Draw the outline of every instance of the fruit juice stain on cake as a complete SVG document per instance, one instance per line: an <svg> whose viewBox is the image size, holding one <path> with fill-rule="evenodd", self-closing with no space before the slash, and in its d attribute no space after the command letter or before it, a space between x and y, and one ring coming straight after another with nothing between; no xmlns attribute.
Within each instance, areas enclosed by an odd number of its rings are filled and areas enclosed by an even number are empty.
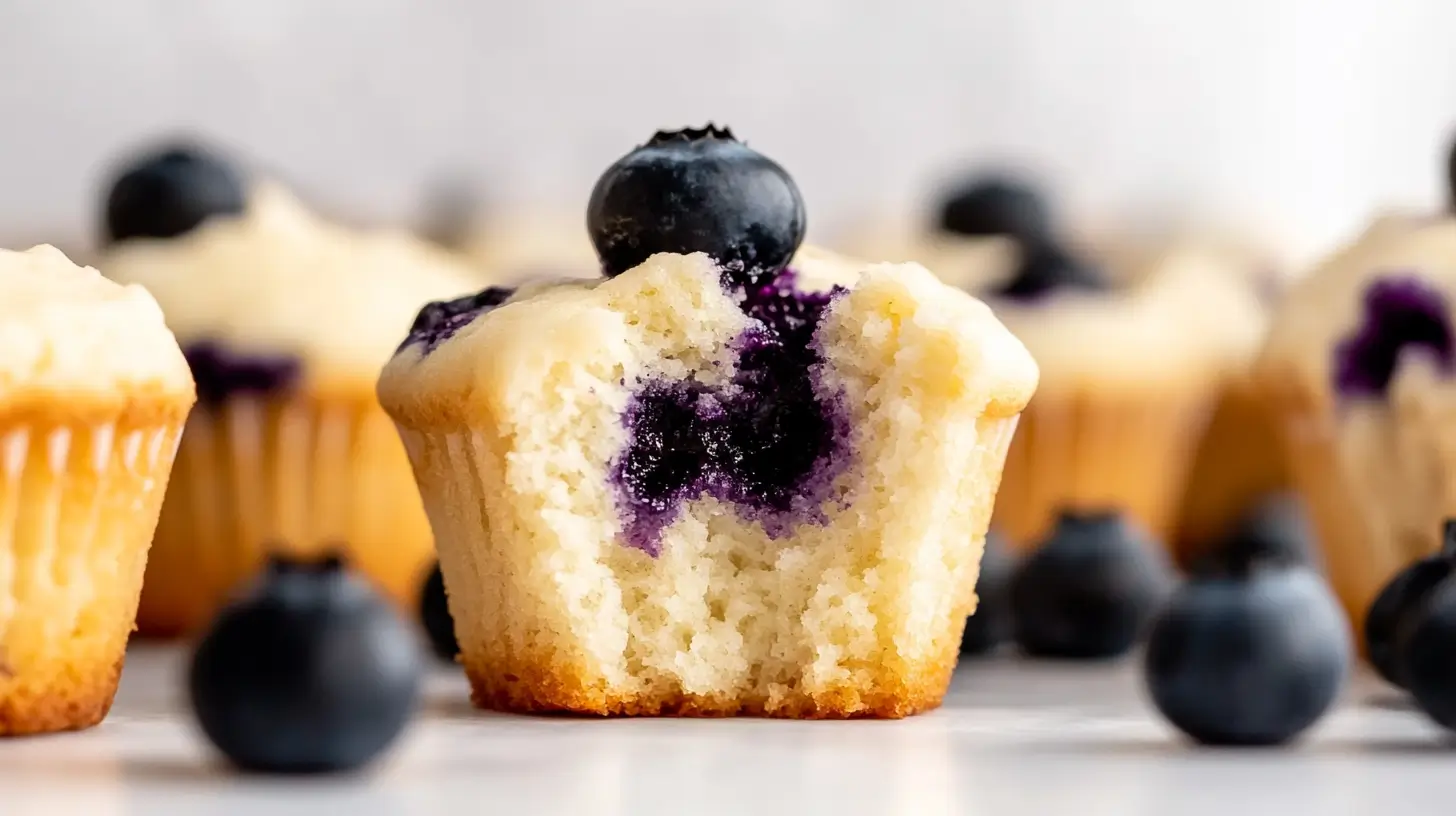
<svg viewBox="0 0 1456 816"><path fill-rule="evenodd" d="M673 382L651 380L639 388L623 420L630 438L612 470L624 516L626 543L655 556L659 554L661 531L675 520L684 502L707 495L735 505L746 517L758 520L773 538L787 536L798 522L825 522L820 506L829 496L835 477L846 468L848 429L839 395L826 393L813 371L822 362L813 342L814 333L834 294L795 292L793 271L785 270L768 283L750 286L740 293L740 306L760 323L738 339L736 372L726 385L714 387L692 380Z"/></svg>
<svg viewBox="0 0 1456 816"><path fill-rule="evenodd" d="M423 344L423 352L428 353L483 313L503 304L514 294L514 290L506 287L488 287L477 293L446 301L435 301L424 306L417 315L400 350L415 344Z"/></svg>
<svg viewBox="0 0 1456 816"><path fill-rule="evenodd" d="M199 402L205 405L219 405L232 396L244 394L261 395L275 394L290 389L300 379L301 365L296 358L286 355L245 354L233 352L216 342L193 342L184 347L183 351L196 383Z"/></svg>
<svg viewBox="0 0 1456 816"><path fill-rule="evenodd" d="M1336 346L1334 373L1337 394L1350 398L1384 398L1403 354L1413 349L1429 355L1445 377L1456 372L1456 359L1446 297L1416 276L1394 276L1381 278L1371 283L1365 292L1362 323L1357 332Z"/></svg>

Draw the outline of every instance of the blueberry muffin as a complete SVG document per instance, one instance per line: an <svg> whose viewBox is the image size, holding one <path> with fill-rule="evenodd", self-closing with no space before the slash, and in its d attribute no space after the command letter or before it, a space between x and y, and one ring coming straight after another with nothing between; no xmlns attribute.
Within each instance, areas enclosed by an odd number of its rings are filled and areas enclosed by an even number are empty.
<svg viewBox="0 0 1456 816"><path fill-rule="evenodd" d="M448 599L475 702L486 708L614 715L759 715L808 718L901 717L938 706L956 660L1004 455L1038 375L1030 355L985 306L914 264L865 265L812 250L787 267L804 233L799 191L780 167L718 129L658 133L607 171L593 191L588 219L607 279L489 291L427 308L379 380L380 399L399 427L437 537Z"/></svg>
<svg viewBox="0 0 1456 816"><path fill-rule="evenodd" d="M1308 506L1332 583L1354 622L1362 621L1367 607L1387 580L1407 563L1438 550L1441 521L1456 514L1456 445L1451 383L1456 366L1452 337L1452 301L1456 291L1456 222L1450 216L1384 216L1295 285L1276 315L1255 371L1255 383L1274 405L1288 447L1295 481Z"/></svg>
<svg viewBox="0 0 1456 816"><path fill-rule="evenodd" d="M984 294L998 316L1028 347L1043 373L1038 394L1025 413L1006 466L994 522L1017 546L1043 540L1062 511L1124 511L1162 541L1167 541L1175 525L1193 457L1221 386L1245 363L1262 330L1258 306L1249 290L1228 279L1222 266L1205 253L1175 246L1147 259L1145 267L1112 275L1051 239L1024 245L1016 274Z"/></svg>
<svg viewBox="0 0 1456 816"><path fill-rule="evenodd" d="M187 365L155 302L141 287L116 285L92 269L78 267L57 250L44 245L25 252L0 251L0 736L86 728L101 721L111 706L136 612L147 556L175 452L194 393Z"/></svg>
<svg viewBox="0 0 1456 816"><path fill-rule="evenodd" d="M401 447L374 395L374 381L421 304L477 287L476 274L447 253L401 231L355 232L320 220L276 185L248 185L234 168L212 155L192 148L145 155L124 168L109 190L106 225L109 247L98 265L116 281L143 284L155 296L180 342L196 380L199 402L188 423L157 534L137 622L144 634L164 636L191 632L207 621L235 584L253 572L271 549L301 556L338 548L401 605L409 609L432 558L432 538Z"/></svg>

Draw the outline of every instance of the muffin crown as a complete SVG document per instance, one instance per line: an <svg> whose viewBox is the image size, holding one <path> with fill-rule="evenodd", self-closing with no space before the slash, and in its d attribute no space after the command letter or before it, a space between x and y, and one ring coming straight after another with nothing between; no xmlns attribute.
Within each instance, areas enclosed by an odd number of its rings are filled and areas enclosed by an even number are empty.
<svg viewBox="0 0 1456 816"><path fill-rule="evenodd" d="M238 218L214 218L188 234L172 239L134 239L116 247L99 264L108 276L122 282L143 284L155 297L182 344L215 343L236 354L297 358L304 382L316 389L367 390L424 303L461 294L479 285L473 273L446 253L402 231L350 231L317 218L279 188L266 185L254 191L248 214Z"/></svg>
<svg viewBox="0 0 1456 816"><path fill-rule="evenodd" d="M56 248L42 245L23 252L0 250L0 407L8 408L31 399L66 398L81 402L113 402L139 391L155 397L176 396L191 401L194 386L186 363L153 298L141 286L123 286L106 279L94 269L77 266Z"/></svg>

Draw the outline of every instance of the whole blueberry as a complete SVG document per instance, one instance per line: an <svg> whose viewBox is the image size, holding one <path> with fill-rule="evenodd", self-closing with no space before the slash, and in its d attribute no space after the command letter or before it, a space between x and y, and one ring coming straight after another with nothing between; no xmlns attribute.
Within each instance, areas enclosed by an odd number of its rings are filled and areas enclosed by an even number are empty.
<svg viewBox="0 0 1456 816"><path fill-rule="evenodd" d="M1116 513L1064 513L1051 536L1023 561L1011 578L1010 599L1015 641L1026 654L1043 658L1100 659L1122 655L1135 644L1171 587L1171 571L1161 550Z"/></svg>
<svg viewBox="0 0 1456 816"><path fill-rule="evenodd" d="M1322 560L1315 545L1314 536L1302 504L1297 497L1286 493L1275 493L1263 497L1254 503L1247 512L1234 523L1224 539L1201 554L1189 567L1192 574L1222 573L1229 569L1231 560L1246 560L1255 555L1264 563L1275 563L1287 566L1301 565L1322 571Z"/></svg>
<svg viewBox="0 0 1456 816"><path fill-rule="evenodd" d="M976 589L978 600L976 611L966 621L960 649L961 655L980 655L988 652L1011 639L1011 618L1009 599L1009 585L1014 566L1014 561L1003 539L993 531L987 534Z"/></svg>
<svg viewBox="0 0 1456 816"><path fill-rule="evenodd" d="M459 646L452 617L450 612L441 568L437 563L429 574L423 586L420 599L420 614L434 653L443 660L453 661L459 653Z"/></svg>
<svg viewBox="0 0 1456 816"><path fill-rule="evenodd" d="M422 666L417 636L371 587L333 559L311 562L274 559L244 595L224 609L197 648L190 667L189 684L191 704L204 733L233 764L244 770L281 773L313 773L349 770L363 765L379 755L400 733L416 707Z"/></svg>
<svg viewBox="0 0 1456 816"><path fill-rule="evenodd" d="M952 189L942 198L937 225L942 231L965 236L1006 236L1025 241L1041 241L1051 236L1052 218L1044 197L1030 184L1018 178L1004 175L991 175L970 180Z"/></svg>
<svg viewBox="0 0 1456 816"><path fill-rule="evenodd" d="M1269 745L1287 742L1309 727L1331 706L1344 682L1352 656L1351 637L1340 606L1319 574L1305 565L1260 557L1258 544L1242 543L1229 547L1235 552L1222 572L1194 576L1178 590L1152 624L1145 659L1145 683L1156 706L1172 724L1200 743L1217 745Z"/></svg>
<svg viewBox="0 0 1456 816"><path fill-rule="evenodd" d="M1456 562L1456 521L1447 521L1443 527L1443 547L1441 552L1413 562L1391 578L1376 597L1366 614L1364 629L1366 652L1371 663L1385 680L1401 688L1407 687L1405 656L1414 627L1432 594L1453 572Z"/></svg>
<svg viewBox="0 0 1456 816"><path fill-rule="evenodd" d="M242 214L246 205L246 187L241 174L226 161L214 153L193 145L175 145L147 152L126 164L112 182L106 197L104 219L104 238L109 243L138 237L169 238L185 234L213 216Z"/></svg>
<svg viewBox="0 0 1456 816"><path fill-rule="evenodd" d="M771 277L785 267L803 240L806 227L805 209L799 190L787 172L776 163L735 139L729 129L709 127L659 133L609 167L596 183L587 208L587 226L607 276L617 276L657 253L707 253L737 282L750 283Z"/></svg>
<svg viewBox="0 0 1456 816"><path fill-rule="evenodd" d="M1418 706L1436 722L1447 729L1456 729L1456 582L1449 578L1436 587L1421 606L1411 613L1409 634L1400 656L1402 667L1402 678Z"/></svg>
<svg viewBox="0 0 1456 816"><path fill-rule="evenodd" d="M1102 291L1109 289L1111 285L1103 272L1091 263L1052 241L1034 241L1021 244L1021 258L1014 275L991 293L1006 298L1021 300L1034 300L1061 290Z"/></svg>

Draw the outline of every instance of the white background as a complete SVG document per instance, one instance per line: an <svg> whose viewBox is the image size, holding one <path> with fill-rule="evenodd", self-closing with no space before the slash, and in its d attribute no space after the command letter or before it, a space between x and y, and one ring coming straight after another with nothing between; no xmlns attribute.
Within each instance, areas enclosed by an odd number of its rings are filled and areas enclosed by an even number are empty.
<svg viewBox="0 0 1456 816"><path fill-rule="evenodd" d="M1036 169L1054 186L1064 207L1086 221L1153 217L1241 226L1281 240L1291 252L1310 252L1345 234L1379 204L1437 205L1443 198L1442 148L1456 115L1456 4L1446 0L723 0L210 0L0 0L0 236L78 238L92 231L100 173L120 148L181 127L222 140L289 178L334 211L372 220L413 218L425 183L443 173L464 173L485 183L497 203L581 205L599 169L658 127L723 121L795 172L809 201L811 222L820 230L867 212L913 208L942 173L979 162L1004 159Z"/></svg>

